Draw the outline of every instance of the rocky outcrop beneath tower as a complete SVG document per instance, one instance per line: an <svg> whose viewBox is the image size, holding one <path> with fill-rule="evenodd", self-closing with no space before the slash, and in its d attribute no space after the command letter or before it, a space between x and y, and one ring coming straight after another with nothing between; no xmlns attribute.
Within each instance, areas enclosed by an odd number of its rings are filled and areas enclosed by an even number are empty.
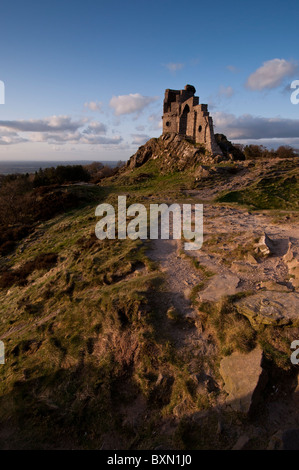
<svg viewBox="0 0 299 470"><path fill-rule="evenodd" d="M180 135L172 134L166 134L157 139L151 139L144 145L139 148L135 154L131 157L127 163L127 167L131 169L142 166L144 164L149 160L156 160L158 165L163 173L177 171L182 171L192 167L200 163L213 163L215 160L212 155L206 153L204 147L198 147ZM219 159L223 159L221 155Z"/></svg>
<svg viewBox="0 0 299 470"><path fill-rule="evenodd" d="M231 158L222 154L213 155L211 152L207 151L204 145L200 144L196 144L192 141L178 134L165 134L157 138L151 139L138 149L136 153L128 160L125 169L133 169L141 166L150 160L155 160L162 173L177 171L182 171L186 169L195 167L200 164L213 164L231 160Z"/></svg>

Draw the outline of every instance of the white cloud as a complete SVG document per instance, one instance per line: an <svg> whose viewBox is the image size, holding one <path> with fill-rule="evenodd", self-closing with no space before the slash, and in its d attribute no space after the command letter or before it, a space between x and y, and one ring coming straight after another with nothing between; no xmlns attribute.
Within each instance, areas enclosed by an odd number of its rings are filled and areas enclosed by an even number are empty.
<svg viewBox="0 0 299 470"><path fill-rule="evenodd" d="M110 137L105 135L107 131L106 125L97 121L92 121L88 123L88 119L82 119L78 121L74 121L68 116L53 116L48 118L32 120L8 121L0 121L0 145L10 145L23 142L42 143L46 142L51 145L74 144L111 145L117 145L124 141L122 137L118 135Z"/></svg>
<svg viewBox="0 0 299 470"><path fill-rule="evenodd" d="M92 102L87 102L84 104L84 108L85 107L92 111L100 111L102 107L102 102L94 101L90 101Z"/></svg>
<svg viewBox="0 0 299 470"><path fill-rule="evenodd" d="M117 145L123 141L123 138L120 136L114 136L112 137L104 136L92 133L86 133L83 131L82 133L78 132L72 133L63 133L59 134L45 133L39 133L31 134L28 140L31 142L46 142L50 144L54 144L58 145L65 144L82 144L101 145L105 145L110 144Z"/></svg>
<svg viewBox="0 0 299 470"><path fill-rule="evenodd" d="M107 130L107 128L105 124L95 121L91 121L88 126L83 132L85 134L106 134Z"/></svg>
<svg viewBox="0 0 299 470"><path fill-rule="evenodd" d="M225 134L230 139L266 139L289 138L299 138L299 119L273 118L268 118L247 114L237 117L232 114L228 114L220 112L216 112L213 117L213 120L216 127L215 132Z"/></svg>
<svg viewBox="0 0 299 470"><path fill-rule="evenodd" d="M4 128L0 128L0 145L11 145L19 143L25 142L28 140L18 135L18 133L13 130Z"/></svg>
<svg viewBox="0 0 299 470"><path fill-rule="evenodd" d="M138 93L134 94L113 96L110 101L110 107L112 107L116 116L127 114L138 113L142 112L144 108L145 108L151 103L157 100L159 97L150 97L144 96Z"/></svg>
<svg viewBox="0 0 299 470"><path fill-rule="evenodd" d="M20 120L9 121L5 120L0 120L0 129L2 128L11 129L23 132L49 132L53 131L58 132L70 131L74 131L83 126L87 121L86 119L82 119L79 121L74 121L68 116L52 116L42 119Z"/></svg>
<svg viewBox="0 0 299 470"><path fill-rule="evenodd" d="M272 89L280 86L285 78L292 76L295 74L298 68L294 62L288 61L284 59L280 59L276 58L263 63L263 65L250 75L246 83L246 87L252 90L257 90Z"/></svg>
<svg viewBox="0 0 299 470"><path fill-rule="evenodd" d="M116 145L120 144L123 140L124 139L120 136L116 136L110 137L95 135L85 135L80 139L80 143L95 145Z"/></svg>
<svg viewBox="0 0 299 470"><path fill-rule="evenodd" d="M3 133L1 131L0 136L0 145L12 145L20 143L27 142L27 139L24 138L20 136L15 132L7 131L9 132Z"/></svg>
<svg viewBox="0 0 299 470"><path fill-rule="evenodd" d="M165 67L171 72L174 73L179 70L181 70L184 66L184 64L182 63L175 63L171 62L166 64L165 63Z"/></svg>
<svg viewBox="0 0 299 470"><path fill-rule="evenodd" d="M65 132L57 133L41 132L37 132L29 134L28 139L28 141L33 142L46 142L50 144L78 143L80 141L81 137L82 136L80 132L76 131L77 132Z"/></svg>

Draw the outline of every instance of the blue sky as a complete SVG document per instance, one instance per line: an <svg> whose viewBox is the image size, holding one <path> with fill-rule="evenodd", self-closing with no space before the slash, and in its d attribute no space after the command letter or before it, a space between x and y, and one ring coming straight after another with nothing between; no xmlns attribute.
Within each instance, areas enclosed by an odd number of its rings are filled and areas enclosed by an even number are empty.
<svg viewBox="0 0 299 470"><path fill-rule="evenodd" d="M0 7L0 79L5 85L5 104L0 104L0 159L79 160L112 160L127 159L147 139L161 134L160 122L164 90L168 88L181 89L188 83L195 86L201 102L207 103L215 125L215 132L225 132L232 141L255 142L276 146L281 142L299 146L299 106L291 103L290 82L299 78L298 61L298 3L289 1L277 3L263 0L246 2L226 1L207 1L146 0L84 0L43 0L2 0Z"/></svg>

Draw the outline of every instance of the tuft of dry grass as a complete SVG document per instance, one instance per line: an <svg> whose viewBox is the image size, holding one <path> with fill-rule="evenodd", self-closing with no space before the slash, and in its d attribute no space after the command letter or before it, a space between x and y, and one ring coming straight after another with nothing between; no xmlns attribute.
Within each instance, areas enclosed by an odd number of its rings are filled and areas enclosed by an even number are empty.
<svg viewBox="0 0 299 470"><path fill-rule="evenodd" d="M254 348L256 343L256 332L252 327L248 319L239 314L234 307L234 296L229 296L217 303L205 302L200 304L199 307L200 316L205 326L212 333L216 340L221 354L224 355L228 355L237 349L241 352L248 352Z"/></svg>

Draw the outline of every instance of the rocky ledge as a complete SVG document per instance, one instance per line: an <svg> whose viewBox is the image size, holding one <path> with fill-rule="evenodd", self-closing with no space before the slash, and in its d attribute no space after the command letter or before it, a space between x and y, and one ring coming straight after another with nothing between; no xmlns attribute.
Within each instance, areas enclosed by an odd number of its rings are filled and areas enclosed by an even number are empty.
<svg viewBox="0 0 299 470"><path fill-rule="evenodd" d="M162 172L174 171L175 170L182 171L188 168L191 168L200 163L207 164L212 164L219 163L223 161L229 161L244 160L244 156L240 150L235 147L228 141L224 135L216 134L216 141L217 139L224 155L213 155L205 149L204 145L200 144L195 144L192 140L177 134L165 134L157 138L152 138L137 150L137 152L127 161L126 169L133 169L141 166L150 160L158 160Z"/></svg>
<svg viewBox="0 0 299 470"><path fill-rule="evenodd" d="M237 310L248 318L252 325L253 326L257 326L261 324L270 325L282 326L286 325L299 326L299 315L298 311L299 299L299 293L293 292L287 292L264 291L245 298L236 303Z"/></svg>

